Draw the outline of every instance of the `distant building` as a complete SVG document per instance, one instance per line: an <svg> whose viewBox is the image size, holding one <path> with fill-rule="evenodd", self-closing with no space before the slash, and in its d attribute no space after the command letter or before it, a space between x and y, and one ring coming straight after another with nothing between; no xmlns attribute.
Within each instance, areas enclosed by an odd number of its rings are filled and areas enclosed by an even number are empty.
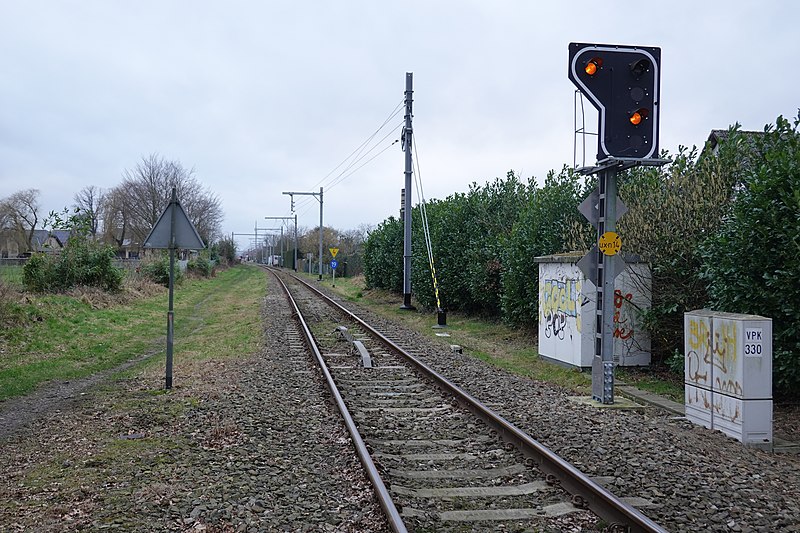
<svg viewBox="0 0 800 533"><path fill-rule="evenodd" d="M714 155L718 155L721 144L728 140L731 132L728 130L711 130L704 147L703 153L708 153ZM756 140L764 135L764 131L748 131L740 130L736 132L744 142L745 146L748 150L743 151L743 157L747 156L744 152L752 154L757 152Z"/></svg>
<svg viewBox="0 0 800 533"><path fill-rule="evenodd" d="M65 246L70 236L70 232L65 230L34 230L32 241L32 252L59 253Z"/></svg>
<svg viewBox="0 0 800 533"><path fill-rule="evenodd" d="M31 245L30 250L27 244L26 239L22 238L19 231L11 229L0 230L0 257L5 258L13 258L29 256L33 252L55 253L59 253L64 247L70 236L70 232L65 230L34 230L31 241Z"/></svg>

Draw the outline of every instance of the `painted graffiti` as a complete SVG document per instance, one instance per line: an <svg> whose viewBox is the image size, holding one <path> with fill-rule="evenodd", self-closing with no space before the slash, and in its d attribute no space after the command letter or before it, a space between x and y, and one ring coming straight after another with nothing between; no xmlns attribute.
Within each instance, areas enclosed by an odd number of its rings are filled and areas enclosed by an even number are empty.
<svg viewBox="0 0 800 533"><path fill-rule="evenodd" d="M621 289L614 290L614 311L613 322L614 326L613 337L625 340L631 338L634 334L633 316L630 312L630 304L623 309L623 303L631 304L633 296L630 292L623 296Z"/></svg>
<svg viewBox="0 0 800 533"><path fill-rule="evenodd" d="M711 340L709 328L706 320L702 319L698 319L692 316L689 321L689 330L688 341L689 345L692 350L701 354L705 357L710 351L710 344Z"/></svg>
<svg viewBox="0 0 800 533"><path fill-rule="evenodd" d="M577 279L567 279L563 280L553 279L545 279L540 284L541 319L545 325L545 334L548 338L552 336L564 340L569 319L574 319L576 332L581 333L581 319L578 307L581 293L581 281Z"/></svg>
<svg viewBox="0 0 800 533"><path fill-rule="evenodd" d="M723 380L717 376L715 380L716 390L731 395L737 395L741 396L743 393L743 389L740 383L736 380Z"/></svg>
<svg viewBox="0 0 800 533"><path fill-rule="evenodd" d="M691 316L689 319L687 339L687 343L689 349L686 355L685 378L688 380L697 384L710 385L711 341L711 334L708 319Z"/></svg>
<svg viewBox="0 0 800 533"><path fill-rule="evenodd" d="M567 316L562 313L556 312L545 316L545 336L548 338L555 337L561 340L565 339L565 332L567 324Z"/></svg>
<svg viewBox="0 0 800 533"><path fill-rule="evenodd" d="M685 373L686 381L701 385L711 385L713 376L713 389L729 396L741 396L743 391L736 363L738 344L736 321L717 318L713 318L713 326L709 318L699 317L690 317L688 322Z"/></svg>
<svg viewBox="0 0 800 533"><path fill-rule="evenodd" d="M688 380L697 384L708 384L709 378L708 365L702 365L701 362L702 357L696 350L690 350L686 356L687 358L685 370L685 378Z"/></svg>
<svg viewBox="0 0 800 533"><path fill-rule="evenodd" d="M701 361L706 365L710 365L722 372L725 376L715 378L715 382L727 390L735 390L738 384L734 385L724 380L731 381L731 376L727 376L730 372L735 372L735 363L737 355L737 323L731 320L715 319L713 326L713 340L707 319L690 317L687 340L689 349L687 355L687 375L691 380L695 376L701 376L706 379L706 374L700 374Z"/></svg>
<svg viewBox="0 0 800 533"><path fill-rule="evenodd" d="M732 368L732 363L736 361L737 345L737 322L729 320L714 320L714 341L713 352L714 356L713 361L714 365L727 374L730 362Z"/></svg>

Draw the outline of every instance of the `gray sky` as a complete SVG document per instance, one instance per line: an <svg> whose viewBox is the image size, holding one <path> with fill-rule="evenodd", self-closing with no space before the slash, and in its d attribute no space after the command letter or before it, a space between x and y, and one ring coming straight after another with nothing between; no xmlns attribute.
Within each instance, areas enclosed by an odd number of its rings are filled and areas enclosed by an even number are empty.
<svg viewBox="0 0 800 533"><path fill-rule="evenodd" d="M397 216L403 182L403 157L399 142L332 188L339 171L327 175L382 124L402 101L406 71L414 74L414 127L425 197L437 199L505 174L509 169L538 178L573 161L573 87L567 78L567 48L570 41L658 46L662 47L661 147L676 152L678 145L702 145L710 130L740 122L745 129L761 129L781 114L791 119L797 115L797 44L800 3L789 1L591 1L551 2L515 1L220 1L0 0L0 198L28 187L40 188L43 212L71 205L73 195L87 184L111 189L143 155L155 153L194 168L198 179L220 197L225 213L224 232L246 233L272 224L263 217L289 215L289 199L281 191L317 191L325 185L324 224L343 230ZM300 227L318 224L318 204L307 196L298 206ZM400 112L374 140L394 131L362 163L399 138Z"/></svg>

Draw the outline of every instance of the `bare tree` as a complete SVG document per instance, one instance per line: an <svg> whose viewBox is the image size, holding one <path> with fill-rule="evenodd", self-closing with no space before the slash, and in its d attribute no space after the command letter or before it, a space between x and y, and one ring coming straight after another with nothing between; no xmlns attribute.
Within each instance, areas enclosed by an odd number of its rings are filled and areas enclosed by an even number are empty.
<svg viewBox="0 0 800 533"><path fill-rule="evenodd" d="M90 233L93 238L97 235L100 222L103 216L103 211L105 207L105 199L106 193L100 188L92 185L82 188L74 197L74 207L78 208L88 221Z"/></svg>
<svg viewBox="0 0 800 533"><path fill-rule="evenodd" d="M19 191L0 201L0 218L4 219L5 223L8 227L16 232L19 240L18 244L24 245L28 251L33 251L33 237L36 226L39 220L39 190L35 189L28 189Z"/></svg>
<svg viewBox="0 0 800 533"><path fill-rule="evenodd" d="M6 210L5 199L0 200L0 230L12 229L12 225L10 213Z"/></svg>
<svg viewBox="0 0 800 533"><path fill-rule="evenodd" d="M319 226L310 229L299 236L299 249L305 252L311 252L316 260L319 248ZM337 229L329 227L323 226L323 254L327 254L330 247L338 247L340 242L340 235Z"/></svg>
<svg viewBox="0 0 800 533"><path fill-rule="evenodd" d="M222 222L224 217L219 198L208 189L198 185L197 189L187 190L179 198L190 220L192 221L200 236L207 245L221 236L221 230Z"/></svg>
<svg viewBox="0 0 800 533"><path fill-rule="evenodd" d="M113 242L119 247L123 246L125 240L129 233L128 224L128 212L125 206L125 194L121 185L110 190L105 196L102 210L103 216L103 231L105 242Z"/></svg>
<svg viewBox="0 0 800 533"><path fill-rule="evenodd" d="M144 240L169 201L172 187L176 187L176 193L190 220L195 226L204 242L209 243L220 235L223 213L218 197L202 186L194 176L194 169L185 169L179 161L168 161L155 154L145 157L131 170L126 169L123 173L123 183L115 189L115 194L119 194L118 207L123 214L131 238L140 243Z"/></svg>
<svg viewBox="0 0 800 533"><path fill-rule="evenodd" d="M363 223L356 228L347 230L340 232L340 246L345 255L356 254L361 252L363 248L363 243L365 242L369 232L374 229L374 225Z"/></svg>

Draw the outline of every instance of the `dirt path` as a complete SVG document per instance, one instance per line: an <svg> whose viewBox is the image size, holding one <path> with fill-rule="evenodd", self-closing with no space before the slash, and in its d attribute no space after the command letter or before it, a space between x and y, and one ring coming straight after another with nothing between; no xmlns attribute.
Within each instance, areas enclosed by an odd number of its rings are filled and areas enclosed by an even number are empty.
<svg viewBox="0 0 800 533"><path fill-rule="evenodd" d="M83 378L67 381L52 381L41 386L32 393L22 396L9 399L0 403L0 439L6 439L24 430L38 420L54 412L64 411L72 408L81 401L87 390L105 381L114 374L128 369L135 365L161 353L161 350L155 349L147 353L124 363L118 366Z"/></svg>

